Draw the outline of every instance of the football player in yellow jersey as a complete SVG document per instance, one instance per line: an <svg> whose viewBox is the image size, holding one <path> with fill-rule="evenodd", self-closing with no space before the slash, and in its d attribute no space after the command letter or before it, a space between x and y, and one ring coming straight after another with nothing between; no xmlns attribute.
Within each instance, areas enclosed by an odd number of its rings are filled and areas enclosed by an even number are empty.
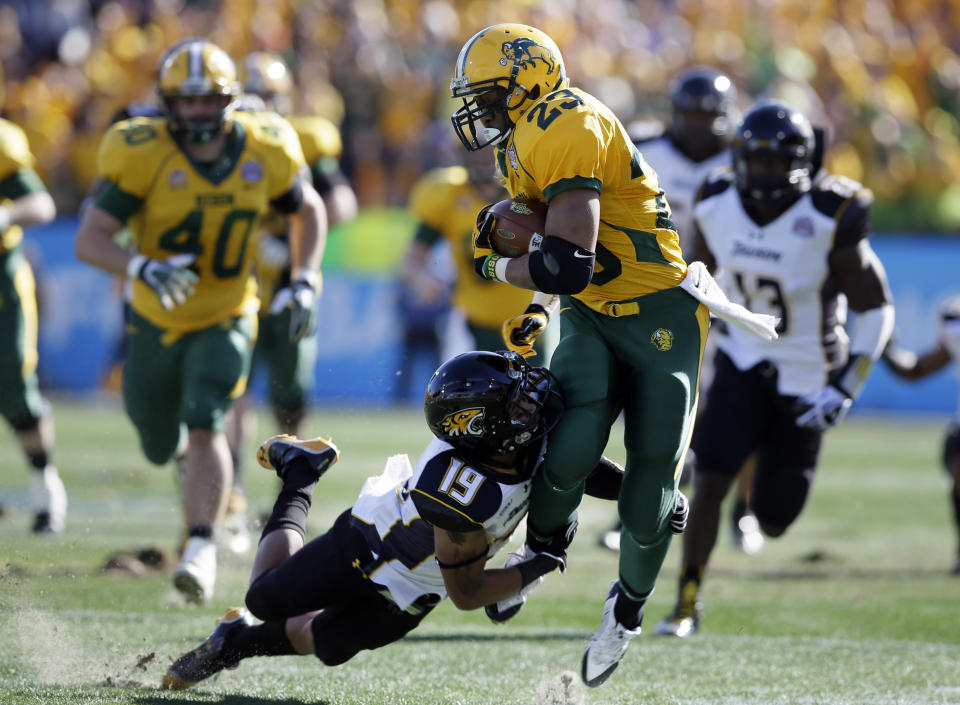
<svg viewBox="0 0 960 705"><path fill-rule="evenodd" d="M260 216L271 209L295 215L291 238L293 272L286 288L295 335L309 335L315 323L313 304L319 285L318 267L326 238L326 218L322 201L306 179L302 153L295 133L279 115L268 121L233 112L232 107L240 89L233 61L220 48L202 39L190 39L173 46L161 63L158 88L165 115L158 118L136 118L112 125L101 143L97 171L106 184L83 216L76 238L77 257L109 273L127 276L135 283L127 325L129 352L124 374L124 402L148 460L158 464L168 462L186 437L186 468L182 491L189 536L174 576L175 585L189 600L202 601L212 596L216 572L216 548L212 533L222 520L234 472L223 426L226 412L245 389L259 304L252 272L255 226ZM132 254L115 243L111 236L125 224L129 226L137 253Z"/></svg>
<svg viewBox="0 0 960 705"><path fill-rule="evenodd" d="M308 398L315 384L316 336L291 336L291 312L280 293L290 280L291 264L288 216L273 211L259 221L255 266L260 286L261 304L257 340L254 348L252 372L266 366L268 395L280 432L297 436L306 411ZM290 71L278 55L268 52L252 52L241 62L241 80L245 100L254 97L264 102L257 117L269 121L273 112L284 115L295 131L311 175L312 184L323 200L329 226L354 218L357 212L356 195L338 166L343 143L336 127L323 117L291 115L293 83ZM234 488L230 497L225 527L229 537L227 543L236 552L245 553L250 543L245 518L246 500L242 491L242 461L245 441L254 432L255 418L248 393L237 401L228 420L228 436L235 468Z"/></svg>
<svg viewBox="0 0 960 705"><path fill-rule="evenodd" d="M446 327L446 341L441 355L446 359L465 350L455 348L459 339L471 349L494 351L505 348L501 332L504 317L512 312L520 313L531 303L531 292L499 282L488 281L475 276L473 256L473 237L477 216L485 205L507 197L502 185L496 177L491 153L470 153L465 165L437 168L425 173L415 184L410 196L410 208L417 221L417 229L412 243L404 258L402 276L407 285L426 303L446 289L446 284L431 274L431 251L438 242L445 241L450 247L456 275L452 296L454 311L450 322ZM466 324L467 335L458 335L458 328Z"/></svg>
<svg viewBox="0 0 960 705"><path fill-rule="evenodd" d="M566 395L567 411L551 435L543 469L534 479L525 550L527 556L551 552L562 543L562 528L583 497L585 479L601 457L613 423L622 410L625 421L626 468L619 503L623 531L618 578L607 595L600 626L584 652L581 675L588 687L602 684L621 661L630 639L639 634L644 604L651 593L671 541L669 522L677 505L679 472L689 443L697 397L700 360L708 326L708 309L679 286L687 271L666 199L654 172L644 160L611 110L591 95L569 86L559 48L539 29L519 24L500 24L480 31L462 47L451 84L451 97L463 99L463 106L452 117L454 128L468 151L495 144L498 165L511 196L540 199L549 205L541 248L518 258L502 257L491 250L486 235L493 223L488 217L479 229L474 249L479 275L539 292L533 300L545 303L559 294L563 309L560 340L550 366Z"/></svg>
<svg viewBox="0 0 960 705"><path fill-rule="evenodd" d="M57 213L53 200L33 168L34 159L23 131L13 123L0 119L0 412L12 428L33 469L30 489L34 532L58 532L64 528L67 504L65 489L52 460L54 429L48 403L41 397L36 372L37 361L37 306L32 269L20 249L24 227L51 221Z"/></svg>

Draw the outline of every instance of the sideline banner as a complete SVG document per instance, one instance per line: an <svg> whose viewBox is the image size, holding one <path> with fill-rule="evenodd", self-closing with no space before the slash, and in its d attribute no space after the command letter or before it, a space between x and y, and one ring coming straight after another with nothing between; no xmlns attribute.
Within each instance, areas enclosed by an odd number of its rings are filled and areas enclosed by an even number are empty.
<svg viewBox="0 0 960 705"><path fill-rule="evenodd" d="M399 374L403 332L397 307L396 267L413 231L407 214L400 210L377 209L363 214L356 225L332 235L324 270L324 291L319 303L319 344L315 403L334 405L363 404L391 404L401 379ZM122 303L119 289L113 279L76 260L72 245L77 219L65 218L27 232L24 252L35 266L40 300L40 377L44 388L82 393L97 390L114 360L122 354ZM872 237L873 246L886 267L896 304L896 327L901 347L921 352L936 344L938 304L946 297L960 294L960 238L885 234ZM917 411L951 414L958 404L956 365L921 382L907 383L896 378L879 362L854 410ZM424 387L429 371L419 364L405 389L416 390Z"/></svg>

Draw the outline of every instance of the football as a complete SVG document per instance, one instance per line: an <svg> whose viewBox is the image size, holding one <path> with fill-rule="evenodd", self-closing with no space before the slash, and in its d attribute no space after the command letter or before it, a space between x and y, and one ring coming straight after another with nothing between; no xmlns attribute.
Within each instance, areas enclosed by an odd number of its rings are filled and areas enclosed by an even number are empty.
<svg viewBox="0 0 960 705"><path fill-rule="evenodd" d="M490 236L491 247L498 253L507 257L518 257L530 251L531 242L535 242L534 249L538 248L543 236L547 207L545 203L535 200L507 199L499 202L490 207L489 212L496 220Z"/></svg>

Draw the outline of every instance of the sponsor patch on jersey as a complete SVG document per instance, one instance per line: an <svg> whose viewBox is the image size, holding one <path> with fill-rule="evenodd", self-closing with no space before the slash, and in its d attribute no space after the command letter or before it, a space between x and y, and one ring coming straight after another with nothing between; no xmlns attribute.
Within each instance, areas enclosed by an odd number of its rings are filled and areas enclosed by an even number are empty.
<svg viewBox="0 0 960 705"><path fill-rule="evenodd" d="M188 178L186 172L181 169L172 169L168 175L168 183L171 189L178 189L186 187Z"/></svg>
<svg viewBox="0 0 960 705"><path fill-rule="evenodd" d="M804 237L812 237L814 234L814 225L812 219L806 216L802 216L795 220L792 227L792 232L797 235Z"/></svg>
<svg viewBox="0 0 960 705"><path fill-rule="evenodd" d="M514 145L511 144L507 150L507 156L512 168L517 171L519 164L516 152Z"/></svg>
<svg viewBox="0 0 960 705"><path fill-rule="evenodd" d="M652 334L650 340L654 347L660 351L668 351L673 348L674 339L674 335L671 330L663 328L657 328Z"/></svg>
<svg viewBox="0 0 960 705"><path fill-rule="evenodd" d="M472 436L480 436L483 432L482 424L484 417L484 409L481 407L459 410L448 415L441 420L440 425L443 432L449 437Z"/></svg>
<svg viewBox="0 0 960 705"><path fill-rule="evenodd" d="M252 160L250 160L243 163L241 167L241 175L244 181L249 182L259 182L263 177L263 169L259 162Z"/></svg>

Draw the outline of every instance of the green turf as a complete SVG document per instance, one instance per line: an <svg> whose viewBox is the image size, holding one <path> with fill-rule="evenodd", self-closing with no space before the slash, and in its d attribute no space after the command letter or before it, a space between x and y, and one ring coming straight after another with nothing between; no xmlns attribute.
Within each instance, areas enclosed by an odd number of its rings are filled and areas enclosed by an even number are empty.
<svg viewBox="0 0 960 705"><path fill-rule="evenodd" d="M497 703L788 704L861 705L960 703L960 578L948 576L956 544L939 456L944 418L925 421L851 419L829 435L809 506L789 533L752 558L734 551L724 530L705 587L706 616L701 634L684 641L652 638L649 633L673 602L680 543L676 541L647 611L646 634L634 641L620 669L599 690L584 690L577 675L583 646L598 623L604 594L617 569L615 556L596 547L597 536L613 519L614 507L588 498L582 507L582 525L565 576L551 575L510 625L491 625L481 611L464 614L445 603L409 638L330 670L309 657L254 658L188 692L168 693L156 688L169 660L200 642L227 606L242 601L250 559L223 559L214 602L201 608L182 606L164 572L140 577L105 574L99 569L112 552L154 545L172 552L180 526L171 468L151 468L141 457L132 430L116 403L84 404L59 400L54 407L59 436L56 459L72 498L69 526L63 537L37 538L27 534L25 463L10 433L0 432L0 497L8 508L0 524L0 703L237 703L244 704ZM406 451L414 458L428 437L418 409L386 412L319 411L310 417L309 429L334 435L344 454L341 462L318 486L309 531L318 532L353 499L365 476L378 473L387 454ZM265 511L271 505L276 480L249 461L246 474L254 511ZM265 415L259 424L263 435L274 432ZM622 446L616 437L610 454L622 458Z"/></svg>

